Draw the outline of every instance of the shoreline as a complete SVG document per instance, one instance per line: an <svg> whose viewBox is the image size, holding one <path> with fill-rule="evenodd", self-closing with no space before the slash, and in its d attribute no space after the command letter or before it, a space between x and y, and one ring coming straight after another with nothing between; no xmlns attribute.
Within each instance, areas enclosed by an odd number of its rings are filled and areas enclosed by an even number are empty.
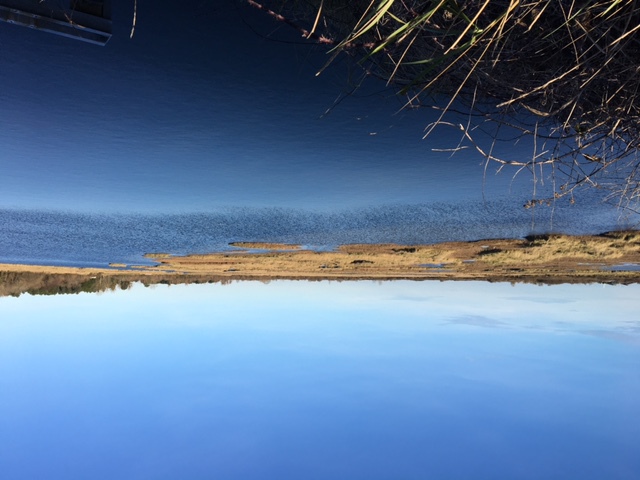
<svg viewBox="0 0 640 480"><path fill-rule="evenodd" d="M307 250L297 245L278 244L255 241L233 243L239 250L214 253L177 256L161 253L146 254L145 258L157 262L156 266L115 264L111 268L54 266L19 264L0 264L0 295L18 295L22 293L71 293L116 285L140 282L147 284L165 284L219 282L250 280L266 281L277 280L442 280L505 282L522 282L542 284L573 283L614 283L621 284L640 283L640 231L614 231L598 235L574 236L557 234L532 236L521 239L498 239L418 245L376 244L359 244L343 245L332 251Z"/></svg>

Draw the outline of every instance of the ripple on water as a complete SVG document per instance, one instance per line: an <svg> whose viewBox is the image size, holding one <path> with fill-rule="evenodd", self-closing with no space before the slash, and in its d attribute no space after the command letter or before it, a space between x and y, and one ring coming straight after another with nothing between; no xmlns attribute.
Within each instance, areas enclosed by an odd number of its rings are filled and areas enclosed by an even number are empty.
<svg viewBox="0 0 640 480"><path fill-rule="evenodd" d="M616 212L597 205L582 205L582 213L575 209L541 209L533 220L530 211L525 211L513 200L469 204L437 203L425 205L397 205L345 210L331 213L285 208L228 208L209 213L174 214L167 215L107 214L88 214L34 211L0 210L0 261L16 263L40 263L56 265L106 266L110 263L149 265L154 263L142 256L149 252L164 252L182 254L231 250L230 242L251 241L311 245L316 249L329 249L341 244L356 243L384 243L417 244L456 240L461 241L488 238L522 237L533 232L552 230L572 234L598 233L616 228Z"/></svg>

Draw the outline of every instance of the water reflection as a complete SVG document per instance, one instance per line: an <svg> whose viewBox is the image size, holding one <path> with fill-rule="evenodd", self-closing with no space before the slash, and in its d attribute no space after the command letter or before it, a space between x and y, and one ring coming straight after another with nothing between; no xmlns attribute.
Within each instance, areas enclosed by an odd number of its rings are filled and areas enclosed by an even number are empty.
<svg viewBox="0 0 640 480"><path fill-rule="evenodd" d="M632 478L640 470L638 404L640 397L640 325L636 317L640 286L565 285L550 287L477 283L274 282L268 285L249 282L226 285L140 287L100 295L0 298L0 465L4 479L41 478L406 478Z"/></svg>

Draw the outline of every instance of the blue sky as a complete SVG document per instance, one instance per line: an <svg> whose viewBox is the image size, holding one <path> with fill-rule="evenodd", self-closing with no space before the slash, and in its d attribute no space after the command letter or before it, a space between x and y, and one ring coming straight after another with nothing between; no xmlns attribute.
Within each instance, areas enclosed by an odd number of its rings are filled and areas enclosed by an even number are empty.
<svg viewBox="0 0 640 480"><path fill-rule="evenodd" d="M637 401L640 395L637 367L640 351L637 311L638 286L569 285L548 287L470 282L241 282L225 285L136 287L126 292L0 299L0 466L4 479L47 478L229 478L425 478L566 478L567 471L586 479L632 479L639 467Z"/></svg>

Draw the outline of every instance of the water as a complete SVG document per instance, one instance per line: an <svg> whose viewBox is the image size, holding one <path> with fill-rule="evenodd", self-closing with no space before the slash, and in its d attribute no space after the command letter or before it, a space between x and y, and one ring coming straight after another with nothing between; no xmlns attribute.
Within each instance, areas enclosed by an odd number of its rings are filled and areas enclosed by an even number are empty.
<svg viewBox="0 0 640 480"><path fill-rule="evenodd" d="M3 23L0 35L3 51L0 61L0 141L4 147L0 153L0 206L7 208L49 209L91 213L173 213L203 211L224 207L288 207L322 209L357 208L389 203L423 203L434 198L441 201L464 197L482 198L482 168L480 158L462 156L455 162L448 162L448 155L431 153L431 148L457 142L458 133L442 132L439 141L422 142L423 129L434 115L426 112L399 112L401 100L375 82L344 101L328 115L324 115L348 84L348 73L341 68L317 79L314 74L327 58L319 49L265 40L245 23L263 32L272 32L273 24L253 10L202 5L178 12L167 2L156 2L153 14L141 15L137 35L129 40L125 8L121 4L113 38L103 49ZM507 192L510 176L503 176L500 194ZM189 28L167 31L167 25L189 24ZM223 41L233 44L233 48L212 48Z"/></svg>
<svg viewBox="0 0 640 480"><path fill-rule="evenodd" d="M173 2L154 2L153 11L140 10L134 39L129 38L131 13L125 4L114 5L114 36L104 49L8 24L0 25L0 144L0 261L74 265L105 265L110 262L141 263L144 252L190 253L225 249L230 241L260 240L301 243L321 248L356 242L428 243L443 240L471 240L490 237L518 237L534 232L594 233L638 224L639 218L601 204L600 192L578 191L576 206L565 201L529 212L522 207L529 199L553 196L551 171L544 172L535 185L531 173L507 170L499 175L470 149L453 156L432 150L458 145L459 131L443 128L423 141L424 128L440 114L430 109L400 111L403 99L373 79L334 106L336 99L360 80L360 72L339 61L319 77L314 74L326 61L325 51L302 44L297 36L252 9L238 7L237 3L206 2L177 11ZM523 141L500 149L514 158L531 154L532 146Z"/></svg>
<svg viewBox="0 0 640 480"><path fill-rule="evenodd" d="M202 253L228 250L230 242L247 241L262 241L300 244L317 249L330 249L346 243L386 243L417 244L456 240L474 240L486 238L519 238L531 233L554 230L566 233L598 233L624 226L611 218L610 212L600 210L600 206L555 212L552 220L549 208L533 222L530 212L503 201L476 205L462 204L401 205L339 211L332 213L308 210L276 208L237 208L221 209L215 213L159 215L106 214L98 215L61 212L0 210L0 262L79 266L105 266L112 262L134 264L149 263L142 255L153 252L179 254Z"/></svg>
<svg viewBox="0 0 640 480"><path fill-rule="evenodd" d="M223 285L140 287L100 295L0 298L0 468L4 480L31 478L98 479L240 478L451 479L457 478L636 479L640 468L638 403L640 399L640 325L637 318L639 286L550 286L435 282L276 282L265 285L253 281Z"/></svg>
<svg viewBox="0 0 640 480"><path fill-rule="evenodd" d="M0 25L0 103L0 171L0 208L109 214L118 213L141 214L214 213L224 208L292 208L332 213L392 205L466 204L472 210L485 201L508 203L519 208L533 197L547 197L553 194L552 171L545 171L534 186L532 174L508 169L497 175L495 164L485 170L482 157L469 148L454 156L432 150L458 146L460 134L456 128L442 128L423 141L424 128L440 114L432 109L401 110L404 100L372 78L334 107L335 100L361 80L362 72L340 61L317 78L314 73L327 61L326 51L301 42L299 37L253 9L237 7L240 2L203 2L189 8L176 9L173 2L154 2L150 12L141 10L135 36L129 39L131 5L114 4L114 36L104 49L9 24ZM530 157L534 146L525 141L495 147L511 158ZM578 194L578 203L594 204L590 194ZM452 122L463 122L467 119L453 117Z"/></svg>

